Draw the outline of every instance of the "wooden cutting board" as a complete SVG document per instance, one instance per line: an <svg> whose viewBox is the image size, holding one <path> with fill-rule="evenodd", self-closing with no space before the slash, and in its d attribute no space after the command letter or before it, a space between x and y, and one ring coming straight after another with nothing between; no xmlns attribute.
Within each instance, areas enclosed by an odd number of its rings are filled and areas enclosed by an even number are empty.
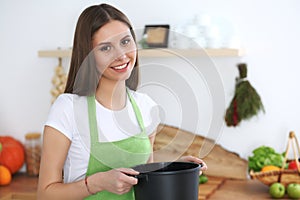
<svg viewBox="0 0 300 200"><path fill-rule="evenodd" d="M162 124L161 124L158 129L154 144L154 161L158 162L167 161L172 161L177 160L180 156L185 155L192 155L198 157L202 147L207 146L213 145L213 147L207 156L203 158L208 166L208 170L204 174L211 176L228 178L235 179L247 180L248 176L248 162L244 159L240 158L236 153L228 151L218 144L214 144L214 141L211 140L199 135L174 127ZM220 170L220 166L222 166L222 170Z"/></svg>
<svg viewBox="0 0 300 200"><path fill-rule="evenodd" d="M208 181L206 183L202 184L199 185L199 191L198 200L205 200L209 198L218 188L222 186L222 185L225 181L225 178L219 177L214 177L208 176Z"/></svg>

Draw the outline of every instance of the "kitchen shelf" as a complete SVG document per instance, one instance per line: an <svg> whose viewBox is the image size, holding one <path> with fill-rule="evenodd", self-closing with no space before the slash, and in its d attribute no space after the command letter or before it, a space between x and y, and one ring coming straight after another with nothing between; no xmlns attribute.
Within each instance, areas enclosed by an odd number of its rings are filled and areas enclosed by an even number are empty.
<svg viewBox="0 0 300 200"><path fill-rule="evenodd" d="M182 49L160 48L155 48L151 49L139 49L139 58L164 58L187 57L197 57L201 58L209 56L212 57L238 57L244 55L244 51L240 49L221 48L219 49ZM55 73L52 80L59 80L58 84L53 84L53 88L50 92L52 95L52 103L64 88L62 87L65 83L66 77L67 76L63 69L62 64L62 58L70 58L72 54L72 48L62 49L59 48L55 50L42 50L38 51L38 56L41 57L58 58L59 65L55 67Z"/></svg>
<svg viewBox="0 0 300 200"><path fill-rule="evenodd" d="M42 50L38 51L38 56L41 57L53 57L62 58L71 57L72 49L67 49L61 50L63 49L59 49L55 50Z"/></svg>
<svg viewBox="0 0 300 200"><path fill-rule="evenodd" d="M190 57L209 56L215 57L222 56L241 56L245 53L242 50L238 49L221 48L219 49L171 49L165 48L167 49L140 49L139 52L139 56L147 58L156 57L168 57L183 56Z"/></svg>
<svg viewBox="0 0 300 200"><path fill-rule="evenodd" d="M240 49L221 48L219 49L178 49L160 48L157 48L153 49L139 49L139 56L147 58L156 57L164 58L182 56L192 57L205 56L219 57L220 56L230 57L231 56L233 57L240 56L244 55L244 51ZM70 49L58 49L56 50L44 50L38 51L38 56L41 57L51 57L64 58L71 57L71 54L72 50Z"/></svg>

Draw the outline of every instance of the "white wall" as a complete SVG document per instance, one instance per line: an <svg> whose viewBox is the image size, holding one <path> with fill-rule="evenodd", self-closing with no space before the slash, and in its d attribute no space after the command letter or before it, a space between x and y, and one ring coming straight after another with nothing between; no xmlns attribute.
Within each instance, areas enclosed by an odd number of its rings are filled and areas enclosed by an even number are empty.
<svg viewBox="0 0 300 200"><path fill-rule="evenodd" d="M255 147L262 145L273 146L276 150L281 151L285 150L288 132L293 129L300 136L300 125L299 121L300 111L300 93L297 88L300 84L298 77L300 73L298 58L300 42L299 38L300 32L299 22L300 16L300 2L296 0L246 0L242 1L234 0L223 1L219 0L206 1L202 0L173 1L169 0L135 1L108 1L122 10L128 15L136 28L142 28L145 24L164 23L170 23L171 27L192 18L196 14L204 12L212 16L221 17L231 22L239 33L243 47L246 49L246 55L241 58L214 58L215 63L222 77L226 94L226 104L230 101L234 87L234 80L237 74L236 63L244 60L248 65L248 77L251 83L257 90L261 96L266 109L266 114L255 117L236 128L224 127L218 142L226 148L237 153L246 158ZM0 0L0 58L1 62L0 85L0 135L13 135L22 141L25 133L33 131L41 131L50 106L50 98L51 80L57 60L53 58L38 58L37 50L54 49L58 47L67 48L72 46L73 35L75 24L80 13L89 5L102 3L98 1L81 1L77 0L61 1L56 0L48 1L28 0L30 1ZM63 61L66 66L69 61Z"/></svg>

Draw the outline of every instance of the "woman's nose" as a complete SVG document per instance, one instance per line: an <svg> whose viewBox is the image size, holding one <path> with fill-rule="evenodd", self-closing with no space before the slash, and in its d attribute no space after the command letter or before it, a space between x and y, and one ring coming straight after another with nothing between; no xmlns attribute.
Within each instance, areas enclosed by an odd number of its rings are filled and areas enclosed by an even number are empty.
<svg viewBox="0 0 300 200"><path fill-rule="evenodd" d="M127 58L127 56L125 52L123 52L121 53L120 51L120 54L116 56L116 60L123 60Z"/></svg>

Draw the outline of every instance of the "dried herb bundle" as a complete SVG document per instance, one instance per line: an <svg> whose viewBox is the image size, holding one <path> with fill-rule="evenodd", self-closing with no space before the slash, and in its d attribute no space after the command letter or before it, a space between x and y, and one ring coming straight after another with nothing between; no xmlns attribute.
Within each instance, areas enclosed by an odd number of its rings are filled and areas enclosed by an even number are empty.
<svg viewBox="0 0 300 200"><path fill-rule="evenodd" d="M234 96L227 110L226 109L225 119L227 126L236 126L244 119L248 119L255 115L257 115L261 109L264 113L265 111L260 97L258 94L247 79L247 66L245 63L241 63L236 66L238 66L239 74L240 77L236 79L235 95Z"/></svg>

